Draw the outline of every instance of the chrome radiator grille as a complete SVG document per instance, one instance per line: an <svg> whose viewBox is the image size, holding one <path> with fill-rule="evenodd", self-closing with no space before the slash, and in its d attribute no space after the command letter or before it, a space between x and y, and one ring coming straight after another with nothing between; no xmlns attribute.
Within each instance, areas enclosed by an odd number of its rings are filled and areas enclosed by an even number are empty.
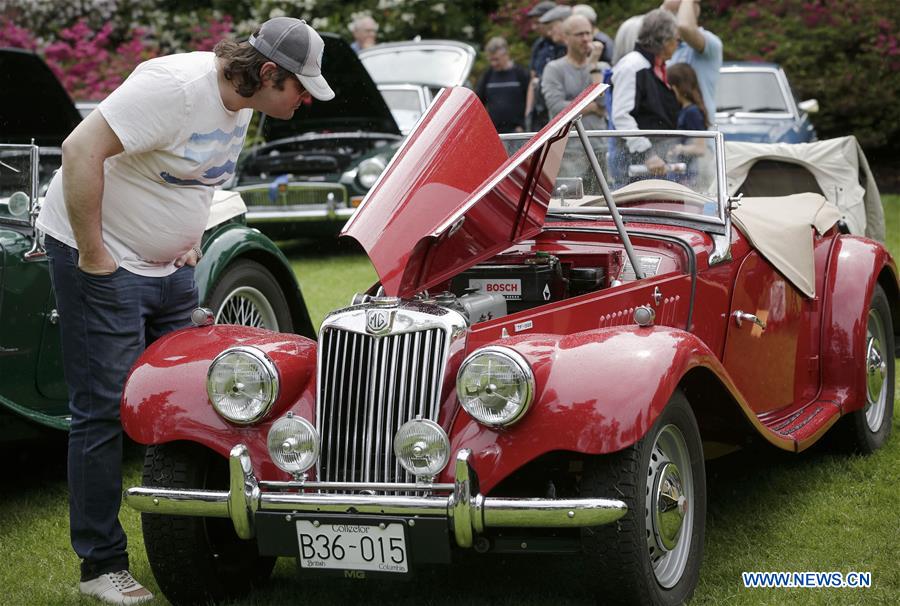
<svg viewBox="0 0 900 606"><path fill-rule="evenodd" d="M318 478L322 481L347 482L414 482L415 478L400 466L393 452L393 436L403 423L419 415L423 418L437 420L441 387L447 347L447 333L441 327L380 337L329 327L322 330L320 341L320 363L317 423L321 441Z"/></svg>
<svg viewBox="0 0 900 606"><path fill-rule="evenodd" d="M278 193L274 201L269 197L269 185L256 185L236 188L247 206L253 208L270 207L279 208L300 205L325 205L329 203L328 195L332 195L331 205L345 205L347 197L345 188L338 184L324 184L290 184L285 191Z"/></svg>

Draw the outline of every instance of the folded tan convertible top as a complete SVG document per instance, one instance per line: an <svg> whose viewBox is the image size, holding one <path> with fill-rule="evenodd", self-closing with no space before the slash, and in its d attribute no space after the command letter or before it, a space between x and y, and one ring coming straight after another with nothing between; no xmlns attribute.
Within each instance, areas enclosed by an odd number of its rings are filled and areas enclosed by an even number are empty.
<svg viewBox="0 0 900 606"><path fill-rule="evenodd" d="M747 181L755 165L762 160L772 160L802 166L812 174L820 191L830 203L838 208L853 234L864 235L880 242L884 242L885 234L884 213L878 189L864 154L855 137L849 136L810 143L796 144L763 144L725 141L728 192L733 195L747 188L746 195L751 196L762 195L751 190L757 189ZM803 180L787 173L779 186L778 176L769 171L765 174L766 188L781 188L776 191L766 190L764 195L785 195L809 190L800 187Z"/></svg>

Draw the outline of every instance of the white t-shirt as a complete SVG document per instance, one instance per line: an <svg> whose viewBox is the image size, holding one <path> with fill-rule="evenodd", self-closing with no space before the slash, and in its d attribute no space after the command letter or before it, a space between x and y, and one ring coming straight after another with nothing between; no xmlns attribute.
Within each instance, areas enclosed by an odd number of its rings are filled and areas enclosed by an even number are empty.
<svg viewBox="0 0 900 606"><path fill-rule="evenodd" d="M227 181L233 173L252 113L250 109L231 111L224 107L218 86L215 55L209 52L196 52L152 59L139 65L129 78L97 107L123 145L124 152L105 160L102 206L103 243L120 266L136 274L148 276L164 276L175 272L174 260L198 244L206 225L214 187ZM76 246L63 199L62 170L52 180L37 222L38 228L70 246Z"/></svg>

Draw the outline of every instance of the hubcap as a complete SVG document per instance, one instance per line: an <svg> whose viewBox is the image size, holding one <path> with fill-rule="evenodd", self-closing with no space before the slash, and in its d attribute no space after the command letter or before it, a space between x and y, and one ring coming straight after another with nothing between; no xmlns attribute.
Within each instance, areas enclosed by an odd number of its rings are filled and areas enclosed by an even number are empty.
<svg viewBox="0 0 900 606"><path fill-rule="evenodd" d="M666 425L657 435L651 454L648 470L645 509L647 544L657 583L666 588L671 588L679 581L684 572L691 546L691 536L694 523L692 501L694 497L694 486L689 452L683 434L675 425Z"/></svg>
<svg viewBox="0 0 900 606"><path fill-rule="evenodd" d="M682 526L687 502L682 492L682 485L680 473L675 463L668 462L663 465L658 474L656 493L653 525L657 540L663 550L670 551L677 546L679 532Z"/></svg>
<svg viewBox="0 0 900 606"><path fill-rule="evenodd" d="M886 406L887 392L885 385L888 372L887 363L883 354L883 343L885 339L885 330L882 318L873 308L869 313L867 325L866 368L867 401L865 411L867 425L872 432L877 432L883 424Z"/></svg>
<svg viewBox="0 0 900 606"><path fill-rule="evenodd" d="M276 331L279 329L276 314L270 302L258 289L248 286L241 286L230 292L225 298L215 317L216 324L234 324L268 329Z"/></svg>

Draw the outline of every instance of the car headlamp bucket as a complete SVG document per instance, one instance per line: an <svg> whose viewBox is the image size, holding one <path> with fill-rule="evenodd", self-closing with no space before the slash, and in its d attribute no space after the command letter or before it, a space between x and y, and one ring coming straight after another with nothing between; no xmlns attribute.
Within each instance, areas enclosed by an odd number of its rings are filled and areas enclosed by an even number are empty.
<svg viewBox="0 0 900 606"><path fill-rule="evenodd" d="M31 198L23 192L18 191L10 195L7 202L9 214L13 217L24 217L28 214Z"/></svg>
<svg viewBox="0 0 900 606"><path fill-rule="evenodd" d="M319 436L314 426L304 418L295 416L289 415L274 422L269 431L267 439L267 446L271 458L277 467L291 474L299 474L305 472L315 464L319 453Z"/></svg>
<svg viewBox="0 0 900 606"><path fill-rule="evenodd" d="M502 346L493 346L476 350L463 361L457 376L457 396L464 409L480 423L494 427L511 425L520 419L525 413L533 400L535 388L534 375L528 362L519 354L513 350Z"/></svg>
<svg viewBox="0 0 900 606"><path fill-rule="evenodd" d="M230 348L218 355L211 364L207 376L207 392L213 408L225 419L235 424L251 424L263 418L269 411L277 398L279 390L279 377L277 368L264 352L252 347L240 346Z"/></svg>
<svg viewBox="0 0 900 606"><path fill-rule="evenodd" d="M435 422L425 419L414 419L403 424L395 434L393 446L394 452L402 466L409 472L418 477L433 477L445 468L449 461L450 455L450 446L449 439L445 431Z"/></svg>
<svg viewBox="0 0 900 606"><path fill-rule="evenodd" d="M360 185L367 189L372 187L386 167L386 163L380 157L376 156L362 161L359 165L357 172L357 179Z"/></svg>

